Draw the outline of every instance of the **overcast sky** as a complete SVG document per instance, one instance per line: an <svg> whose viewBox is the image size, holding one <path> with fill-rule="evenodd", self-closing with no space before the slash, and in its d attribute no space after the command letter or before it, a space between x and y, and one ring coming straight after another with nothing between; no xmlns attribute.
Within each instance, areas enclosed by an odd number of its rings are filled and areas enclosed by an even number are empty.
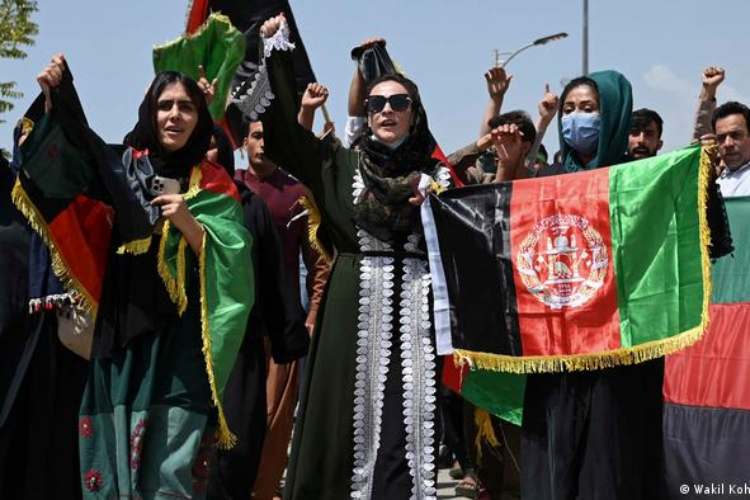
<svg viewBox="0 0 750 500"><path fill-rule="evenodd" d="M348 55L351 47L366 37L377 35L387 38L390 53L420 86L433 132L447 152L475 139L487 95L482 75L493 63L493 48L508 52L538 37L562 31L570 33L567 39L530 49L512 62L508 68L514 77L503 109L525 109L534 115L546 81L559 92L562 81L581 74L581 0L527 0L512 2L504 0L381 0L375 3L362 0L292 0L291 4L318 79L332 90L329 108L340 131L344 126L346 110L346 94L353 67ZM688 143L702 68L708 65L723 65L729 75L719 94L719 101L734 99L750 104L750 65L747 61L747 24L750 17L750 0L699 1L695 0L590 0L590 70L618 69L633 83L635 107L651 107L665 118L665 152ZM151 47L178 37L184 28L187 0L129 0L125 2L94 0L41 0L35 19L41 31L27 59L19 61L0 60L0 81L15 80L26 95L12 112L1 115L8 123L0 125L0 146L10 148L12 124L39 91L34 78L54 52L66 53L91 126L107 141L118 142L133 125L143 92L152 78ZM552 153L557 147L556 132L552 129L544 141Z"/></svg>

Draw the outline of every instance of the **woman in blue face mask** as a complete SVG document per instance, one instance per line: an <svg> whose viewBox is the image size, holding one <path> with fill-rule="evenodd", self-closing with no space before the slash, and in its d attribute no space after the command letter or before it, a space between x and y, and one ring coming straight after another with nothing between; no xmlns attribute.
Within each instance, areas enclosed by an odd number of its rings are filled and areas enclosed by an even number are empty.
<svg viewBox="0 0 750 500"><path fill-rule="evenodd" d="M593 73L588 77L579 77L568 83L562 92L558 126L560 137L562 163L542 170L539 175L546 176L613 165L622 162L626 151L632 108L632 90L629 81L619 73L612 70Z"/></svg>
<svg viewBox="0 0 750 500"><path fill-rule="evenodd" d="M521 488L523 497L539 500L574 499L580 500L607 499L639 499L662 498L662 404L663 358L635 365L581 372L529 375L526 383L522 432ZM630 127L632 101L630 84L619 72L603 71L571 81L562 92L559 124L562 162L543 170L539 175L553 175L616 165L624 159Z"/></svg>

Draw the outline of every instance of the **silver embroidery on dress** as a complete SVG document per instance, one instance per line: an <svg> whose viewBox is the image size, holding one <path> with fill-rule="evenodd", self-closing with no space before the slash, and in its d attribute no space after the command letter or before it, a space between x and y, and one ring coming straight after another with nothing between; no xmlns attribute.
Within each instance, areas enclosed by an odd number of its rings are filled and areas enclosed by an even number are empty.
<svg viewBox="0 0 750 500"><path fill-rule="evenodd" d="M380 442L385 387L392 344L393 294L395 272L394 259L390 257L367 257L362 258L360 265L360 290L358 299L356 369L355 381L353 430L354 434L354 460L352 478L351 499L371 499L375 466ZM362 251L389 250L390 246L359 228L358 233L359 244ZM364 185L358 174L354 176L353 193L355 203Z"/></svg>
<svg viewBox="0 0 750 500"><path fill-rule="evenodd" d="M432 500L436 498L435 427L436 399L436 368L435 349L432 342L431 323L429 299L430 287L430 277L427 262L421 259L407 258L404 262L404 275L400 298L400 332L402 367L402 376L404 391L403 412L406 435L406 454L410 474L414 480L411 499L424 500ZM421 236L414 234L409 236L404 248L408 253L417 251Z"/></svg>
<svg viewBox="0 0 750 500"><path fill-rule="evenodd" d="M435 351L432 341L429 295L431 285L427 262L418 258L405 258L403 262L403 282L399 295L399 331L401 347L400 355L404 393L402 409L406 434L406 457L413 482L411 500L432 500L436 498L435 440L436 390L436 364ZM395 271L394 258L365 256L360 262L360 290L358 305L357 363L354 400L354 461L351 498L370 500L372 495L373 479L380 441L385 388L392 345L394 287ZM393 251L392 246L359 228L357 233L361 251ZM408 237L403 250L418 254L422 235L414 234ZM353 195L355 204L365 185L358 171L353 179ZM449 179L442 179L439 171L438 180L441 184Z"/></svg>
<svg viewBox="0 0 750 500"><path fill-rule="evenodd" d="M238 70L238 75L250 75L243 82L232 90L230 99L240 110L245 117L255 120L269 108L275 96L272 91L267 70L266 60L274 50L291 51L296 47L289 39L289 29L285 20L273 36L263 39L264 49L264 55L258 66L251 62L244 62Z"/></svg>

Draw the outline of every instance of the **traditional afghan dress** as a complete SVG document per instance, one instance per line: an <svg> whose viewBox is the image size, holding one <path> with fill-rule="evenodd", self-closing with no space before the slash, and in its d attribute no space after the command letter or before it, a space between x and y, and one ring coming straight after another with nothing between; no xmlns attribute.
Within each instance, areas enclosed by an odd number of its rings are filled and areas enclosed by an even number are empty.
<svg viewBox="0 0 750 500"><path fill-rule="evenodd" d="M428 133L425 112L417 101L412 110L418 115L410 137L395 151L366 137L357 151L343 148L334 140L321 141L296 123L297 99L290 60L292 47L282 30L266 42L266 60L260 74L269 77L273 100L263 116L267 156L286 168L311 190L321 208L321 230L335 248L335 257L328 286L318 316L292 447L285 494L287 499L358 498L436 498L436 452L439 437L436 400L438 373L430 300L431 282L417 210L407 202L413 196L409 181L426 174L446 185L451 181L449 171L430 157L435 145Z"/></svg>
<svg viewBox="0 0 750 500"><path fill-rule="evenodd" d="M196 103L199 120L185 147L171 154L161 149L155 128L156 101L173 74L158 74L139 109L139 122L127 138L122 160L106 163L106 158L118 158L87 126L82 112L72 105L77 99L67 68L60 86L53 91L53 111L37 123L23 147L23 173L14 190L14 201L49 246L56 273L82 296L87 307L96 314L92 358L79 418L80 477L85 498L200 498L205 494L206 460L202 456L217 439L220 446L231 447L236 440L227 423L222 404L224 389L244 336L253 299L250 237L243 225L243 213L237 188L223 168L204 159L214 125L204 103ZM124 229L143 213L148 219L159 176L178 180L187 206L204 231L200 255L195 255L180 232L168 221L157 221L158 232L138 241L123 239ZM76 247L81 255L69 252Z"/></svg>

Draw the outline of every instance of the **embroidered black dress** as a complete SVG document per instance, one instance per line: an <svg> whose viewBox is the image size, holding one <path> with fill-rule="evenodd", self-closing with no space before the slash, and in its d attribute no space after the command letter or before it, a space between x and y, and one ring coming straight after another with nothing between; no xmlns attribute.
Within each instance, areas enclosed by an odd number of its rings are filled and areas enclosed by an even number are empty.
<svg viewBox="0 0 750 500"><path fill-rule="evenodd" d="M274 100L263 116L266 153L310 188L320 206L323 230L335 249L335 259L319 315L317 332L312 344L292 446L285 497L289 499L393 498L436 498L436 403L437 365L430 297L431 285L421 229L387 243L354 223L355 205L365 185L361 175L361 153L341 147L336 140L320 140L296 124L297 100L290 60L291 46L280 31L274 39L266 41L266 59L261 74L267 71ZM440 168L437 172L438 182L448 183L449 171Z"/></svg>

